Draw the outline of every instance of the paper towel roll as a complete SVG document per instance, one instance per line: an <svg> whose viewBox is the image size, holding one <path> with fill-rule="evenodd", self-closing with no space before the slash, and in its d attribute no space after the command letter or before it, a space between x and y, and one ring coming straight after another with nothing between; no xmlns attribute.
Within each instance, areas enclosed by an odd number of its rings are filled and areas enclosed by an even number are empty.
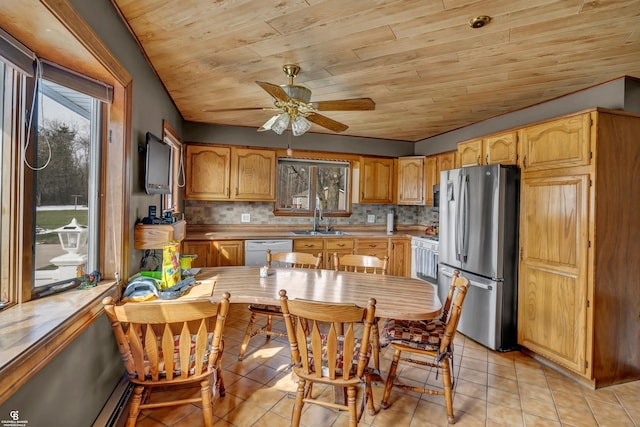
<svg viewBox="0 0 640 427"><path fill-rule="evenodd" d="M388 234L392 234L394 230L394 211L392 210L390 210L387 215L387 228L386 226L387 232Z"/></svg>

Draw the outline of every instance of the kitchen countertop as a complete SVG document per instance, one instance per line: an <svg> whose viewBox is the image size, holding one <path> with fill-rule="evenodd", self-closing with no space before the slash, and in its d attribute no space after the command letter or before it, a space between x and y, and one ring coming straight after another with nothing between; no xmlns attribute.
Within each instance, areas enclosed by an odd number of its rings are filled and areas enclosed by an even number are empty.
<svg viewBox="0 0 640 427"><path fill-rule="evenodd" d="M243 225L187 225L185 240L236 240L259 239L297 239L320 238L381 238L423 236L425 226L400 226L391 234L386 233L385 226L342 226L334 228L347 233L340 235L295 235L291 232L309 230L311 227L296 225L287 226Z"/></svg>

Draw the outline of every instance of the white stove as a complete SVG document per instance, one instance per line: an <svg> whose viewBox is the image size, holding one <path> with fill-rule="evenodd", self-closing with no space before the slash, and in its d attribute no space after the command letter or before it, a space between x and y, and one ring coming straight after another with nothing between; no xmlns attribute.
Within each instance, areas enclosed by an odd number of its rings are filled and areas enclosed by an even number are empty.
<svg viewBox="0 0 640 427"><path fill-rule="evenodd" d="M413 236L411 246L411 277L418 279L423 280L437 286L438 259L439 243L438 236Z"/></svg>

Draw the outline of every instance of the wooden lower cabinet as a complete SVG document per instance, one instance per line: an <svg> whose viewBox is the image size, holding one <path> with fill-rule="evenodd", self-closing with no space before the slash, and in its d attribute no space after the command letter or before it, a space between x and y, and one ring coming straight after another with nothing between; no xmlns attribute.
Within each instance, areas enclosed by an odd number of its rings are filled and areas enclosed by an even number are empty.
<svg viewBox="0 0 640 427"><path fill-rule="evenodd" d="M192 254L199 255L192 262L192 267L240 266L244 265L244 240L227 240L215 241L205 240L201 241L192 240L183 242L182 249L182 254Z"/></svg>
<svg viewBox="0 0 640 427"><path fill-rule="evenodd" d="M390 238L389 249L389 269L388 274L397 276L410 277L411 275L411 238L399 237L397 238Z"/></svg>
<svg viewBox="0 0 640 427"><path fill-rule="evenodd" d="M522 183L521 196L522 203L521 220L521 248L519 306L519 343L541 355L583 375L587 374L586 346L587 326L587 279L589 174L530 178L525 178Z"/></svg>
<svg viewBox="0 0 640 427"><path fill-rule="evenodd" d="M192 260L192 267L199 267L199 268L212 266L211 253L212 255L212 242L209 240L202 241L183 241L182 248L182 254L187 255L198 255L195 259Z"/></svg>
<svg viewBox="0 0 640 427"><path fill-rule="evenodd" d="M240 266L244 265L244 240L223 240L213 242L215 266Z"/></svg>
<svg viewBox="0 0 640 427"><path fill-rule="evenodd" d="M370 255L375 256L381 259L388 255L388 238L381 239L379 238L362 238L357 240L355 246L355 254Z"/></svg>
<svg viewBox="0 0 640 427"><path fill-rule="evenodd" d="M352 238L314 238L308 239L295 239L293 243L293 250L296 252L310 253L317 256L321 252L324 260L322 264L324 269L333 269L333 257L337 252L338 256L345 254L353 254L354 242Z"/></svg>

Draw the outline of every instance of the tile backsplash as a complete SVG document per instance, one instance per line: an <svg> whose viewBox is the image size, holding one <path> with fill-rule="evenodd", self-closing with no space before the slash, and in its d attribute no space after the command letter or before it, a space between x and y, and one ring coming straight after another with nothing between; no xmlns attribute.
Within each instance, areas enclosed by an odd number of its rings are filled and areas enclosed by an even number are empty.
<svg viewBox="0 0 640 427"><path fill-rule="evenodd" d="M273 203L267 202L222 202L200 201L185 201L185 218L188 224L206 225L235 224L241 224L241 214L250 214L250 224L262 224L269 225L310 224L312 220L309 216L303 217L277 216L273 215ZM375 215L375 225L385 225L388 209L394 209L395 224L408 225L432 225L438 223L438 210L430 207L418 206L352 204L352 216L345 218L325 218L323 225L326 225L328 220L332 226L349 225L367 225L367 219L369 215Z"/></svg>

